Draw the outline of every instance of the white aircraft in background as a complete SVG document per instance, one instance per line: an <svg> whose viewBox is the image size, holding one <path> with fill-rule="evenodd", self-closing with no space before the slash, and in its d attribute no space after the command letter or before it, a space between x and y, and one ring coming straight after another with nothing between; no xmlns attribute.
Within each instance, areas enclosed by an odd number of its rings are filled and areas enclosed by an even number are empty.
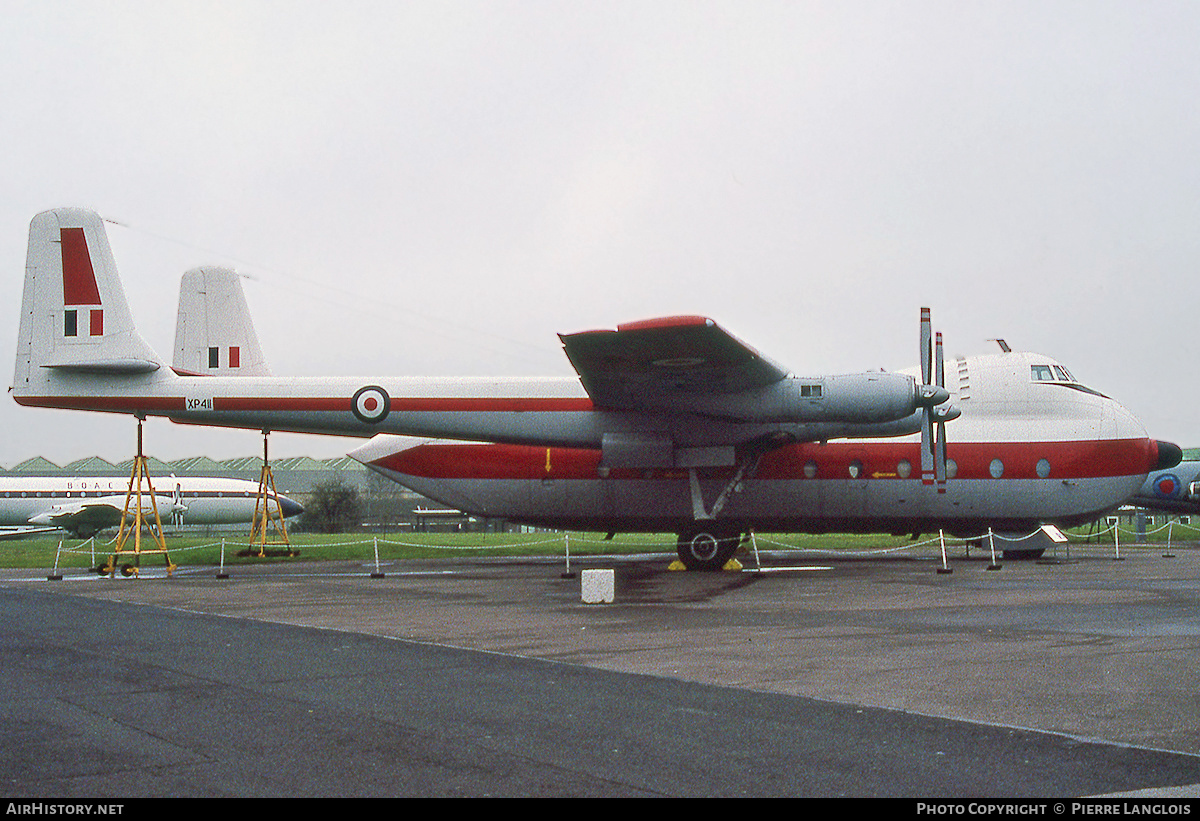
<svg viewBox="0 0 1200 821"><path fill-rule="evenodd" d="M702 317L672 317L560 337L579 379L182 376L163 362L134 328L101 219L89 210L61 209L37 215L31 225L13 396L22 405L163 416L182 423L369 437L389 434L482 442L401 448L388 436L351 455L423 494L469 512L527 522L606 531L675 531L680 558L692 569L722 567L746 530L912 532L942 528L958 534L1086 522L1133 496L1150 470L1178 462L1179 448L1150 438L1128 409L1076 381L1060 363L1041 355L1012 353L954 360L953 384L946 384L939 334L935 346L928 309L921 309L920 372L796 376ZM946 423L954 420L954 442L947 443Z"/></svg>
<svg viewBox="0 0 1200 821"><path fill-rule="evenodd" d="M64 530L77 538L88 538L105 529L119 526L125 509L130 480L122 477L70 477L0 476L0 534L8 538L31 535L56 529ZM152 506L147 487L143 490L142 512L149 517L156 509L164 524L187 525L215 525L249 523L253 520L258 500L258 484L250 481L224 478L171 476L162 478L163 487L156 487ZM296 501L279 494L278 501L285 516L298 515L304 509Z"/></svg>

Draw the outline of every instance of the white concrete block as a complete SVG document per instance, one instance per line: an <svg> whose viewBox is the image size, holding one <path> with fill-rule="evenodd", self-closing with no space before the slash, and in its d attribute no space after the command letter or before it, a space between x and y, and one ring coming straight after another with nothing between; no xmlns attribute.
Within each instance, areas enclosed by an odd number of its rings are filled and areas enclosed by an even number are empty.
<svg viewBox="0 0 1200 821"><path fill-rule="evenodd" d="M583 602L588 604L605 603L613 603L615 596L615 572L610 569L591 569L581 571L581 590Z"/></svg>

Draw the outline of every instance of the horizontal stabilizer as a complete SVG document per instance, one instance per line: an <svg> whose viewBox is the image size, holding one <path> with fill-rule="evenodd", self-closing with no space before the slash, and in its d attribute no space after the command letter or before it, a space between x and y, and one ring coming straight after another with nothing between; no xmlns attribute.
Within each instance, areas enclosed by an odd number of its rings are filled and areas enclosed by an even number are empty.
<svg viewBox="0 0 1200 821"><path fill-rule="evenodd" d="M141 359L118 359L106 360L99 359L82 362L42 363L41 367L85 373L110 374L137 374L153 372L161 367L158 362Z"/></svg>

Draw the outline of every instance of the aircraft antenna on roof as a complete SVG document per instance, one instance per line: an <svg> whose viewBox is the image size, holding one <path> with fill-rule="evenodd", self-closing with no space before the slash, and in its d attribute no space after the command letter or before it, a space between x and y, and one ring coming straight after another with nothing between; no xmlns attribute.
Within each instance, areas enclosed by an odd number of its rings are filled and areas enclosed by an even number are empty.
<svg viewBox="0 0 1200 821"><path fill-rule="evenodd" d="M1004 353L1007 353L1011 352L1011 348L1004 339L992 339L991 341L996 342Z"/></svg>

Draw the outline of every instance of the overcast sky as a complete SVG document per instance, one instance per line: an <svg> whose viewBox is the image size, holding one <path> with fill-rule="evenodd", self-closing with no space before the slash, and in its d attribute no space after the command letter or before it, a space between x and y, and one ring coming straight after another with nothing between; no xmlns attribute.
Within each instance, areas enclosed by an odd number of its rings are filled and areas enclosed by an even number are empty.
<svg viewBox="0 0 1200 821"><path fill-rule="evenodd" d="M231 265L241 270L264 350L276 374L570 375L556 335L669 314L706 314L778 362L807 375L916 365L919 307L929 305L951 355L989 352L994 337L1064 360L1080 379L1130 406L1156 437L1200 447L1197 309L1200 216L1200 2L983 2L702 2L558 2L253 2L69 2L0 0L0 172L0 366L11 377L29 220L47 207L86 206L121 224L108 230L140 330L161 355L171 357L179 276L199 263ZM0 401L0 467L40 454L60 464L95 454L115 462L133 455L135 426L127 417L23 408ZM262 448L258 433L191 428L151 420L145 449L160 458L252 456ZM343 455L357 440L273 435L272 455Z"/></svg>

